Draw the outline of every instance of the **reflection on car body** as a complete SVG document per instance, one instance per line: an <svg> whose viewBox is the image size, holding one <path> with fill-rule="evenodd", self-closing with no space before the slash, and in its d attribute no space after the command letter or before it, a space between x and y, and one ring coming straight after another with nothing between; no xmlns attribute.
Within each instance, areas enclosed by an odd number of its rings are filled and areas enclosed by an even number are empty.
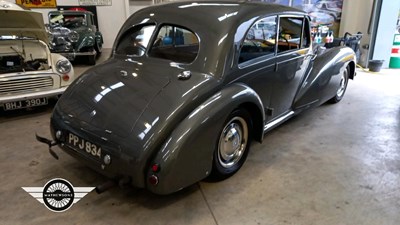
<svg viewBox="0 0 400 225"><path fill-rule="evenodd" d="M355 74L354 52L348 47L337 47L321 51L313 48L310 35L310 24L307 14L297 9L269 4L247 2L202 1L198 2L178 2L145 8L132 15L125 23L117 36L112 55L107 61L87 71L74 82L58 102L51 119L51 130L55 142L65 151L99 172L123 184L129 183L136 187L145 188L155 193L166 194L177 191L207 177L218 180L227 178L239 170L245 161L252 140L262 141L265 133L295 115L307 109L321 105L327 101L338 102L343 98L348 82ZM79 143L79 139L101 148L101 160L94 159L75 145L67 144L71 132Z"/></svg>
<svg viewBox="0 0 400 225"><path fill-rule="evenodd" d="M314 5L318 12L320 12L328 14L332 16L337 21L341 19L342 9L342 7L336 2L332 1L328 1L324 0L325 1L319 1Z"/></svg>
<svg viewBox="0 0 400 225"><path fill-rule="evenodd" d="M336 19L332 16L328 14L322 12L314 11L315 12L310 12L309 14L311 21L311 26L316 27L320 25L332 26L334 24L335 20Z"/></svg>

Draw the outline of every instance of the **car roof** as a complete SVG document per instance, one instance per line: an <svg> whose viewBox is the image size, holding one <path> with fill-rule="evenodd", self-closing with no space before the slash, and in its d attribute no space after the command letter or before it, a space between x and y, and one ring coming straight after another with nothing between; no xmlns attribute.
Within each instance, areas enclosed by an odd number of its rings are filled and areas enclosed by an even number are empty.
<svg viewBox="0 0 400 225"><path fill-rule="evenodd" d="M239 42L242 38L247 30L255 20L265 16L281 14L297 15L304 16L306 13L298 9L277 4L270 4L259 2L237 1L183 1L159 4L141 9L129 17L121 29L116 39L117 43L124 33L135 25L148 23L163 24L171 24L184 27L192 31L198 35L200 42L200 49L197 59L193 62L192 66L201 71L212 74L221 74L223 70L222 65L225 65L226 59L226 54L232 50L233 44ZM206 59L207 63L203 63Z"/></svg>
<svg viewBox="0 0 400 225"><path fill-rule="evenodd" d="M138 14L147 15L153 14L154 20L163 21L168 21L179 24L186 23L190 24L191 23L200 21L204 24L212 25L214 27L227 27L225 26L233 27L237 26L243 22L258 16L285 13L305 14L304 12L298 9L278 4L271 4L260 2L238 1L206 1L183 1L159 4L142 9L137 12ZM224 19L231 16L233 18L228 20ZM185 21L181 20L185 17ZM172 12L179 12L177 13L170 13ZM223 19L223 23L218 23L222 21Z"/></svg>

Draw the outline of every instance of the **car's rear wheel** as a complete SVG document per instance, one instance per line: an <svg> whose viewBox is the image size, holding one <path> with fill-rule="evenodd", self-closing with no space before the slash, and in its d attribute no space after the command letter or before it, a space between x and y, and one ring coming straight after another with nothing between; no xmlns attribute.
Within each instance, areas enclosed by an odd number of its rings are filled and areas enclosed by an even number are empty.
<svg viewBox="0 0 400 225"><path fill-rule="evenodd" d="M341 101L344 95L347 88L349 77L349 67L348 67L342 72L341 77L341 78L339 86L334 97L329 100L330 103L337 103Z"/></svg>
<svg viewBox="0 0 400 225"><path fill-rule="evenodd" d="M213 180L222 180L227 178L231 176L239 170L244 163L247 157L251 140L252 124L250 114L246 110L242 109L237 109L230 114L228 118L225 122L218 139L214 153L213 160L213 168L210 177Z"/></svg>

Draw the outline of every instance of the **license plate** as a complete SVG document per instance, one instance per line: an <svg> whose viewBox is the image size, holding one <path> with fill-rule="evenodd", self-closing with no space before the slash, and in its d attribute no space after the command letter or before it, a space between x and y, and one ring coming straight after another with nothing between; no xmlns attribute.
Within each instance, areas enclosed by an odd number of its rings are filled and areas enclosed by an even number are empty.
<svg viewBox="0 0 400 225"><path fill-rule="evenodd" d="M69 133L69 134L66 141L68 145L75 149L83 152L89 155L98 159L101 159L101 147L86 140L72 133Z"/></svg>
<svg viewBox="0 0 400 225"><path fill-rule="evenodd" d="M38 106L47 105L48 103L48 102L47 98L43 97L45 98L38 98L30 99L19 101L10 102L4 103L3 107L5 111L26 108L34 107Z"/></svg>

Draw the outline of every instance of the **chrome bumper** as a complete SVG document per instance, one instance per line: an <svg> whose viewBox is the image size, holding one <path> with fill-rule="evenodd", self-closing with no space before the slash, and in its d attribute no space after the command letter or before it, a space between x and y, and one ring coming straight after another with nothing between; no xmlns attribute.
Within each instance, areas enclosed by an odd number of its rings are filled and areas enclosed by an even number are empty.
<svg viewBox="0 0 400 225"><path fill-rule="evenodd" d="M91 51L93 52L57 52L57 54L60 54L70 60L74 60L76 56L95 56L97 54L95 50Z"/></svg>

